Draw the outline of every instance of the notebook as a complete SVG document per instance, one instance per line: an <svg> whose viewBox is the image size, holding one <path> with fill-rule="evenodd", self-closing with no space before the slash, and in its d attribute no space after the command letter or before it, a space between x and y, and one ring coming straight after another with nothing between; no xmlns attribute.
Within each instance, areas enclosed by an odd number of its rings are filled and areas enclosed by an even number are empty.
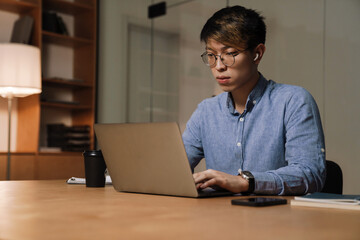
<svg viewBox="0 0 360 240"><path fill-rule="evenodd" d="M303 196L298 196L294 197L294 200L291 200L291 205L294 206L317 207L324 208L334 208L343 209L356 210L360 211L360 195L347 195L327 193L319 192L314 193Z"/></svg>
<svg viewBox="0 0 360 240"><path fill-rule="evenodd" d="M206 197L232 195L232 193L227 191L216 191L210 188L201 191L197 191L194 181L183 143L180 130L177 123L172 122L168 123L133 123L111 124L95 124L94 127L96 136L114 186L117 191L128 192L191 197Z"/></svg>

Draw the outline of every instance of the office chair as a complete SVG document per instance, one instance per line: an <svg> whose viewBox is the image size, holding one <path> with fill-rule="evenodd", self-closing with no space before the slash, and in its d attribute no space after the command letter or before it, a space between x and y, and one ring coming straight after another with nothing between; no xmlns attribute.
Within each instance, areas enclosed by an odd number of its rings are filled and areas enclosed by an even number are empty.
<svg viewBox="0 0 360 240"><path fill-rule="evenodd" d="M343 188L343 176L342 171L339 165L336 163L332 161L328 160L326 160L326 171L327 169L326 180L324 186L321 192L328 193L342 194Z"/></svg>

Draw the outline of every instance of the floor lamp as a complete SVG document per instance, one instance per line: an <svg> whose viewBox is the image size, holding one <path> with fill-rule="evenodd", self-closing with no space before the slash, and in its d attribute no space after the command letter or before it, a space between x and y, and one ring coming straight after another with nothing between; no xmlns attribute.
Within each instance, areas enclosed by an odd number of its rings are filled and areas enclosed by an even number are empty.
<svg viewBox="0 0 360 240"><path fill-rule="evenodd" d="M16 43L0 43L0 96L8 99L8 135L7 166L7 180L10 180L11 152L10 146L11 144L11 121L12 101L14 97L25 97L33 94L37 94L41 93L41 68L40 49L34 46Z"/></svg>

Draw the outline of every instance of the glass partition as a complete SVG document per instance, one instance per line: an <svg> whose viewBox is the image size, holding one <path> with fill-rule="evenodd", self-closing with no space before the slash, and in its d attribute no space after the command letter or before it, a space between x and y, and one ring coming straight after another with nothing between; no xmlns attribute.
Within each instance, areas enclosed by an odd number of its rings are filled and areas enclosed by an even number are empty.
<svg viewBox="0 0 360 240"><path fill-rule="evenodd" d="M149 20L149 27L132 24L128 25L128 57L129 61L128 76L127 122L179 121L182 131L188 119L200 101L213 95L216 91L216 85L210 74L210 70L202 63L200 56L205 47L200 43L200 32L207 19L217 10L226 6L227 1L212 0L174 1L166 1L166 14ZM151 1L155 4L162 1Z"/></svg>

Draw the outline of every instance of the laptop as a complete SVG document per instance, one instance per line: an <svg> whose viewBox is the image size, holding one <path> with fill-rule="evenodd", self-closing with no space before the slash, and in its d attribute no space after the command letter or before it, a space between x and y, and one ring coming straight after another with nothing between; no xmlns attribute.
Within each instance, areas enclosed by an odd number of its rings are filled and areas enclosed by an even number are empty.
<svg viewBox="0 0 360 240"><path fill-rule="evenodd" d="M125 192L141 193L165 195L188 197L206 197L232 195L233 193L226 191L220 191L209 188L202 190L197 190L195 184L182 140L181 132L177 123L173 122L165 123L131 123L109 124L95 124L94 127L96 136L114 186L115 190Z"/></svg>

